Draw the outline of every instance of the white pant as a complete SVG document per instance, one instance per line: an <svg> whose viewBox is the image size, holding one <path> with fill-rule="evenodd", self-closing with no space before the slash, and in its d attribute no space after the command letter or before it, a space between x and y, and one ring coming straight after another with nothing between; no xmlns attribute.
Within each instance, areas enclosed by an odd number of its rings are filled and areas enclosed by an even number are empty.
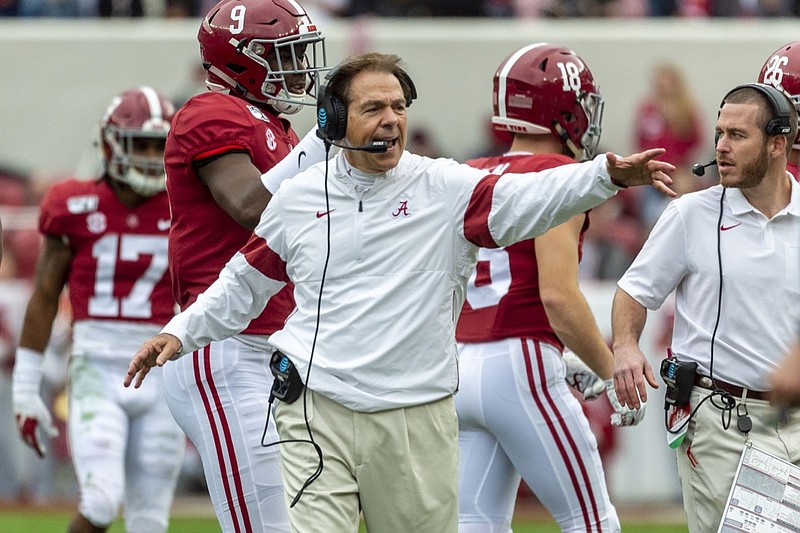
<svg viewBox="0 0 800 533"><path fill-rule="evenodd" d="M258 346L242 340L256 340L251 337L235 337L214 343L164 366L167 403L175 419L199 452L216 515L224 532L289 532L289 523L280 471L278 446L263 447L261 442L268 443L278 441L274 420L270 419L269 432L263 437L267 415L269 393L273 379L268 367L270 353L264 337L259 338Z"/></svg>
<svg viewBox="0 0 800 533"><path fill-rule="evenodd" d="M162 371L154 369L140 389L126 388L121 384L130 360L123 358L96 358L74 355L69 362L69 411L68 428L70 452L80 490L79 512L92 523L101 526L109 525L117 516L124 499L124 515L127 532L157 533L166 531L173 495L185 448L185 437L167 409L163 398Z"/></svg>
<svg viewBox="0 0 800 533"><path fill-rule="evenodd" d="M619 532L620 526L616 511L609 498L596 440L580 405L565 382L565 368L559 350L549 344L523 339L509 339L490 343L459 344L460 389L455 397L459 423L459 532L510 533L515 500L521 476L565 532Z"/></svg>

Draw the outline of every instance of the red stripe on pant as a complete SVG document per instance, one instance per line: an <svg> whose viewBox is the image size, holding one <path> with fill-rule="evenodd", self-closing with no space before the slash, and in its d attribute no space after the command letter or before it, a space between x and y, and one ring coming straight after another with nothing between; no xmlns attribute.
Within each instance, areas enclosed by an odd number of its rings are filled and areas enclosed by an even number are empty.
<svg viewBox="0 0 800 533"><path fill-rule="evenodd" d="M241 504L240 510L245 533L253 533L242 487L235 450L231 436L229 425L220 401L218 392L213 379L211 366L210 345L202 348L202 365L200 364L201 350L193 353L193 362L195 381L204 405L208 423L213 435L218 463L228 505L231 513L235 532L241 533L237 510ZM231 464L231 475L233 476L236 493L236 498L233 497L225 459L226 450ZM209 399L209 393L213 397L214 405L218 413L219 421L225 441L225 449L220 438L220 432ZM201 377L201 369L204 375L209 391L205 391L204 382Z"/></svg>
<svg viewBox="0 0 800 533"><path fill-rule="evenodd" d="M570 475L571 482L580 503L587 532L592 530L592 517L598 532L601 531L597 505L584 461L571 434L562 417L557 416L553 417L547 416L544 407L544 401L546 401L553 413L558 414L558 410L547 387L542 359L541 349L539 341L527 339L521 339L522 347L529 385L532 397L537 406L542 413L561 457ZM586 490L593 516L590 518L588 514L589 508L586 504L584 495L564 443L554 425L554 419L558 421L561 429L567 440L575 461L579 468ZM536 352L536 365L540 382L536 383L536 377L533 372L533 364L527 342L533 342Z"/></svg>

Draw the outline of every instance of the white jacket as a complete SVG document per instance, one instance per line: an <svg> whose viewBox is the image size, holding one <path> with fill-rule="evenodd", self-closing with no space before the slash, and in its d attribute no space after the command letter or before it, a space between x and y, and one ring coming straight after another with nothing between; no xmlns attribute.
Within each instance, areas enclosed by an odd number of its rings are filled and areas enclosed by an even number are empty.
<svg viewBox="0 0 800 533"><path fill-rule="evenodd" d="M347 174L348 165L341 153L330 164L325 202L325 163L319 163L283 184L261 217L253 238L226 266L218 279L193 305L172 320L163 330L180 338L184 354L237 333L264 308L268 299L290 280L295 284L296 309L282 329L271 336L269 342L293 360L305 382L312 346L314 350L308 387L354 410L370 412L428 403L455 393L458 383L455 325L464 299L466 282L476 262L478 247L497 247L532 238L613 196L618 188L611 184L604 155L588 163L561 166L542 173L494 175L447 159L431 159L404 152L397 167L378 178L374 186L360 197ZM319 306L319 330L314 341ZM321 301L320 287L326 265Z"/></svg>

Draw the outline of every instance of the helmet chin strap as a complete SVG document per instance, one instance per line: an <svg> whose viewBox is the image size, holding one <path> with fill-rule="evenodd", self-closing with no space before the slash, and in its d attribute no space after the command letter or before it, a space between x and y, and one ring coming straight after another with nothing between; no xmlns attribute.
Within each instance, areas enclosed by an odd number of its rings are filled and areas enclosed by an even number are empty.
<svg viewBox="0 0 800 533"><path fill-rule="evenodd" d="M561 124L557 123L554 123L554 129L567 147L568 147L578 161L582 161L586 157L585 151L577 146L572 139L570 139L568 134Z"/></svg>
<svg viewBox="0 0 800 533"><path fill-rule="evenodd" d="M284 93L286 96L282 97L272 97L263 99L257 98L251 93L246 90L232 78L213 65L209 65L208 71L227 83L227 86L211 82L206 79L206 84L208 88L214 91L232 93L230 87L238 87L241 97L247 100L263 105L268 105L274 108L278 113L285 114L295 114L301 109L303 104L298 101L294 101L288 97L286 89L281 89L278 94Z"/></svg>
<svg viewBox="0 0 800 533"><path fill-rule="evenodd" d="M235 80L213 65L210 65L207 70L225 82L227 86L210 81L206 78L206 86L211 90L217 92L223 92L229 94L233 91L238 91L241 97L250 100L263 104L269 103L268 101L255 98ZM230 89L233 87L238 88L239 89Z"/></svg>

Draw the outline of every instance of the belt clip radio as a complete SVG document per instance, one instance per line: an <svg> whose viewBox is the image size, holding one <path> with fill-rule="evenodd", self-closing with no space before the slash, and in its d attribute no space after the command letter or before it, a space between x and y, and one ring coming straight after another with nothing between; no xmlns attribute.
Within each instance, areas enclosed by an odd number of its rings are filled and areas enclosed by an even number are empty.
<svg viewBox="0 0 800 533"><path fill-rule="evenodd" d="M665 410L671 406L678 407L682 407L689 404L690 397L695 378L697 366L697 362L683 362L679 361L673 357L668 357L661 361L660 373L662 378L666 385L665 400Z"/></svg>
<svg viewBox="0 0 800 533"><path fill-rule="evenodd" d="M272 354L269 367L275 379L274 379L271 391L271 399L276 398L286 403L292 403L300 397L304 386L298 371L290 359L284 354L277 350Z"/></svg>

